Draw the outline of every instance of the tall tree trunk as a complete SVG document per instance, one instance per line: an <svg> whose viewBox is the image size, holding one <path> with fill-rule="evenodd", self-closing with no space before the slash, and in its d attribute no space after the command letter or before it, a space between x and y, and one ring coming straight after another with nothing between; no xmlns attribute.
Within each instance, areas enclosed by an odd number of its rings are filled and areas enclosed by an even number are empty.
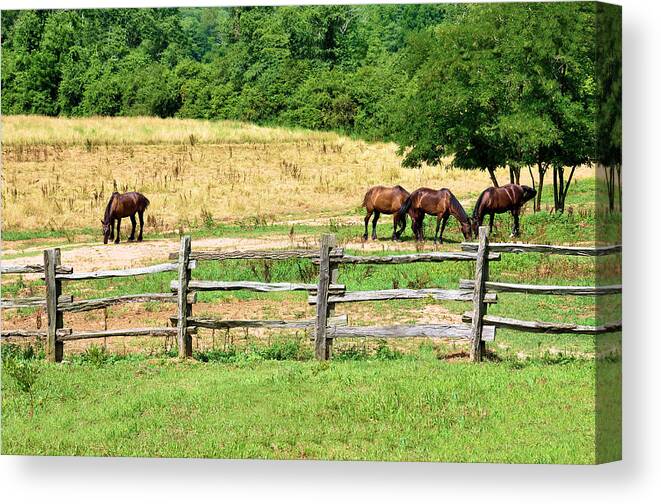
<svg viewBox="0 0 661 504"><path fill-rule="evenodd" d="M560 198L561 196L560 203L563 212L565 208L566 199L571 183L574 174L577 166L572 166L570 171L569 176L560 193ZM562 173L564 173L564 168L562 168Z"/></svg>
<svg viewBox="0 0 661 504"><path fill-rule="evenodd" d="M564 171L565 167L560 165L558 166L554 165L554 199L555 211L559 213L564 213L566 198L576 167L577 166L572 166L568 179L565 182L565 173Z"/></svg>
<svg viewBox="0 0 661 504"><path fill-rule="evenodd" d="M495 175L495 168L491 167L489 167L488 169L487 167L493 186L495 187L499 187L499 185Z"/></svg>
<svg viewBox="0 0 661 504"><path fill-rule="evenodd" d="M619 163L615 165L617 173L617 183L618 187L619 203L619 208L621 213L622 211L622 193L621 172L621 163Z"/></svg>
<svg viewBox="0 0 661 504"><path fill-rule="evenodd" d="M537 212L541 210L541 203L542 195L544 184L544 177L546 172L549 166L540 161L538 164L538 176L539 176L537 197L536 208Z"/></svg>
<svg viewBox="0 0 661 504"><path fill-rule="evenodd" d="M609 211L613 212L615 208L615 196L614 173L614 169L612 166L602 165L604 170L604 176L607 188L608 198Z"/></svg>
<svg viewBox="0 0 661 504"><path fill-rule="evenodd" d="M536 187L534 176L531 165L528 165L528 168L531 179L532 187L534 191ZM537 212L538 208L535 200L533 200L533 212Z"/></svg>
<svg viewBox="0 0 661 504"><path fill-rule="evenodd" d="M553 212L559 211L558 210L558 173L557 166L553 165L553 195L554 201Z"/></svg>
<svg viewBox="0 0 661 504"><path fill-rule="evenodd" d="M510 183L515 184L520 184L520 174L521 168L517 166L518 167L514 167L510 166L509 168L510 178Z"/></svg>

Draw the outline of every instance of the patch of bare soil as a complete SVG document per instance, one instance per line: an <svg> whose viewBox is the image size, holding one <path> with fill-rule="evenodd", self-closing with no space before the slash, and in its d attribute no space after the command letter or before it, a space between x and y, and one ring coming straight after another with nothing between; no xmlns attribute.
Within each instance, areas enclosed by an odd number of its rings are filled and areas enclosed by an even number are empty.
<svg viewBox="0 0 661 504"><path fill-rule="evenodd" d="M58 245L62 252L62 264L72 266L75 271L92 271L104 269L121 269L168 261L168 253L178 252L179 242L176 238L138 242L123 241L119 245L96 243ZM232 250L258 250L292 248L317 248L319 241L319 235L297 235L292 238L285 235L271 235L257 238L237 237L220 237L195 239L192 244L193 250L209 249ZM380 251L439 251L457 249L456 244L434 245L430 242L419 245L412 241L394 242L386 237L376 240L368 240L356 239L343 243L342 246L369 252ZM32 264L40 264L42 260L42 248L38 245L20 249L2 249L2 265L13 266ZM20 252L21 257L11 258Z"/></svg>
<svg viewBox="0 0 661 504"><path fill-rule="evenodd" d="M73 266L74 271L93 271L103 269L119 269L133 267L151 263L168 261L168 253L178 252L179 240L150 240L141 242L122 242L118 245L112 244L95 244L75 245L68 247L61 246L62 254L62 264ZM273 249L305 245L305 243L293 242L284 236L272 236L261 238L206 238L193 241L193 249L250 250ZM10 254L3 250L2 265L19 265L40 263L42 249L21 249L22 257L12 259ZM36 255L26 256L22 255L32 252Z"/></svg>

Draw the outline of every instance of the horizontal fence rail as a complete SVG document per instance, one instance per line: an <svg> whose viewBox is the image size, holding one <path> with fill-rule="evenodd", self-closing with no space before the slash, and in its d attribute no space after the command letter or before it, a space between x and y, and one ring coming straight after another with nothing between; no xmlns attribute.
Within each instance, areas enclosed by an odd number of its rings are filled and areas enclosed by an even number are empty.
<svg viewBox="0 0 661 504"><path fill-rule="evenodd" d="M87 299L74 301L73 295L60 295L58 298L58 309L65 312L81 312L95 310L126 303L163 302L177 303L177 295L170 293L148 293L144 294L125 295L105 298ZM11 299L2 299L0 305L2 309L46 307L47 303L46 298L13 298ZM196 293L189 293L188 302L192 304L196 303Z"/></svg>
<svg viewBox="0 0 661 504"><path fill-rule="evenodd" d="M58 329L56 333L57 340L63 342L77 340L102 338L119 337L150 337L177 336L177 327L150 327L148 328L140 328L118 329L95 331L74 332L69 328ZM194 333L195 329L190 327L189 333Z"/></svg>
<svg viewBox="0 0 661 504"><path fill-rule="evenodd" d="M292 283L283 282L277 283L271 283L244 281L222 281L200 280L192 280L188 282L188 289L192 291L223 291L246 290L257 292L305 291L312 292L317 290L317 284ZM345 286L337 284L331 286L331 292L341 293L345 291ZM176 292L179 288L179 281L173 280L170 284L170 289Z"/></svg>
<svg viewBox="0 0 661 504"><path fill-rule="evenodd" d="M0 274L17 274L44 273L45 269L43 264L36 264L34 265L19 265L15 266L9 265L0 265ZM73 268L69 266L62 266L60 265L55 268L55 272L59 274L65 274L72 273Z"/></svg>
<svg viewBox="0 0 661 504"><path fill-rule="evenodd" d="M27 330L11 329L9 330L2 330L0 334L1 338L46 338L47 334L48 334L46 330Z"/></svg>
<svg viewBox="0 0 661 504"><path fill-rule="evenodd" d="M178 267L177 263L163 263L151 266L135 268L112 270L101 270L90 272L71 273L67 274L56 275L56 280L65 280L69 281L78 280L86 280L110 278L128 277L166 272L176 272ZM192 260L189 265L189 269L195 269L196 263Z"/></svg>
<svg viewBox="0 0 661 504"><path fill-rule="evenodd" d="M622 252L622 245L617 245L598 247L585 247L561 246L534 244L511 243L489 243L489 250L493 252L523 253L532 252L563 255L582 256L589 257L619 254ZM477 252L477 244L464 242L460 245L463 251L472 252Z"/></svg>
<svg viewBox="0 0 661 504"><path fill-rule="evenodd" d="M436 300L472 301L473 291L467 289L459 290L429 289L396 289L365 291L352 291L337 295L331 294L328 299L329 302L336 303L362 302L373 301L383 301L401 299L419 299L432 298ZM485 296L485 302L489 303L493 303L497 302L497 295L492 293ZM308 297L308 304L313 305L317 303L317 295L312 295Z"/></svg>
<svg viewBox="0 0 661 504"><path fill-rule="evenodd" d="M22 308L41 307L45 307L47 303L46 298L34 297L29 298L5 298L0 301L0 306L4 309ZM60 295L57 301L64 303L69 302L73 299L71 295Z"/></svg>
<svg viewBox="0 0 661 504"><path fill-rule="evenodd" d="M256 328L283 329L314 329L316 321L316 319L280 320L226 320L210 318L193 317L188 319L188 326L210 329ZM336 326L345 326L349 323L347 315L332 316L327 321L329 327ZM176 317L171 317L170 322L176 324Z"/></svg>
<svg viewBox="0 0 661 504"><path fill-rule="evenodd" d="M490 291L517 293L548 295L559 295L592 296L618 294L622 293L622 285L594 286L570 286L548 285L522 284L517 284L487 281L484 286ZM468 280L462 279L460 282L460 288L465 289L470 289L475 285L474 280Z"/></svg>
<svg viewBox="0 0 661 504"><path fill-rule="evenodd" d="M546 322L521 320L491 315L484 315L483 321L494 326L535 333L564 334L579 334L592 335L617 332L622 330L622 322L620 321L598 326L590 326L567 323ZM465 312L462 317L463 322L472 322L472 312Z"/></svg>
<svg viewBox="0 0 661 504"><path fill-rule="evenodd" d="M476 253L460 252L434 252L430 253L403 254L397 255L371 255L359 256L347 255L330 258L331 263L346 264L406 264L420 262L470 261L475 261L477 257ZM489 254L489 261L500 261L500 254ZM319 263L319 260L314 260L315 265Z"/></svg>
<svg viewBox="0 0 661 504"><path fill-rule="evenodd" d="M176 294L168 293L147 293L141 294L127 295L112 297L80 300L74 301L73 300L62 302L58 301L58 308L64 312L81 312L102 309L112 306L123 304L153 302L177 303L177 298ZM189 293L188 298L188 302L192 304L196 303L197 297L195 293Z"/></svg>
<svg viewBox="0 0 661 504"><path fill-rule="evenodd" d="M269 260L283 260L295 258L308 259L320 258L320 254L318 250L310 249L285 249L283 250L270 250L258 251L254 250L242 251L211 250L203 251L192 251L190 255L190 259L197 260L256 260L260 259ZM331 257L343 256L343 248L335 248L330 251ZM171 260L178 260L180 253L170 253L168 257Z"/></svg>
<svg viewBox="0 0 661 504"><path fill-rule="evenodd" d="M359 338L363 337L390 338L415 338L419 337L434 338L446 338L471 339L471 326L466 324L418 324L414 325L372 326L361 326L339 327L328 328L328 338ZM495 337L495 326L484 326L482 333L482 341L493 341Z"/></svg>

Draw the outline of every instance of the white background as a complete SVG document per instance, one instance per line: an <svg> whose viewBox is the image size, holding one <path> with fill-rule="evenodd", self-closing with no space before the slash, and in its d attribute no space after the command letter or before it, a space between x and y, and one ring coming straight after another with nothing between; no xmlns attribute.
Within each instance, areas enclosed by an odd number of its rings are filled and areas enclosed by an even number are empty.
<svg viewBox="0 0 661 504"><path fill-rule="evenodd" d="M449 502L554 502L661 502L659 436L661 427L659 377L661 350L658 295L659 267L659 207L661 203L661 161L658 155L661 144L661 130L658 125L660 82L659 66L661 25L657 1L623 0L624 76L624 191L625 205L624 240L624 461L597 467L374 463L126 459L43 457L0 457L0 494L6 502L125 502L142 501L179 502L209 500L288 502L332 502L337 504L360 500L407 503L425 500ZM3 0L1 8L225 5L269 3L264 1L224 2L186 0L134 1L63 1ZM306 3L299 0L275 4Z"/></svg>

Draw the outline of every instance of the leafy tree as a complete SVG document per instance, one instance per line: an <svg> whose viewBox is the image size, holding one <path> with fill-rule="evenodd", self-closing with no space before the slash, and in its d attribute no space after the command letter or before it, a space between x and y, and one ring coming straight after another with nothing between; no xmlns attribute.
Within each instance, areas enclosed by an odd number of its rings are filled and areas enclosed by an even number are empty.
<svg viewBox="0 0 661 504"><path fill-rule="evenodd" d="M396 136L407 165L416 166L422 163L438 164L444 157L452 155L454 165L462 168L487 170L494 185L498 185L495 175L496 167L509 166L514 180L523 166L538 168L538 209L546 170L553 166L555 210L562 211L575 166L590 161L594 139L594 86L592 82L594 37L594 6L590 4L540 4L510 4L472 5L465 16L440 26L411 45L409 60L410 90L399 111L399 132ZM564 172L567 165L571 171L567 179Z"/></svg>
<svg viewBox="0 0 661 504"><path fill-rule="evenodd" d="M608 204L611 211L615 209L616 185L619 196L620 208L622 203L621 186L621 173L622 155L621 151L622 133L622 39L621 9L617 6L605 4L597 4L596 25L596 46L597 106L597 130L596 137L597 161L605 168L608 193Z"/></svg>

